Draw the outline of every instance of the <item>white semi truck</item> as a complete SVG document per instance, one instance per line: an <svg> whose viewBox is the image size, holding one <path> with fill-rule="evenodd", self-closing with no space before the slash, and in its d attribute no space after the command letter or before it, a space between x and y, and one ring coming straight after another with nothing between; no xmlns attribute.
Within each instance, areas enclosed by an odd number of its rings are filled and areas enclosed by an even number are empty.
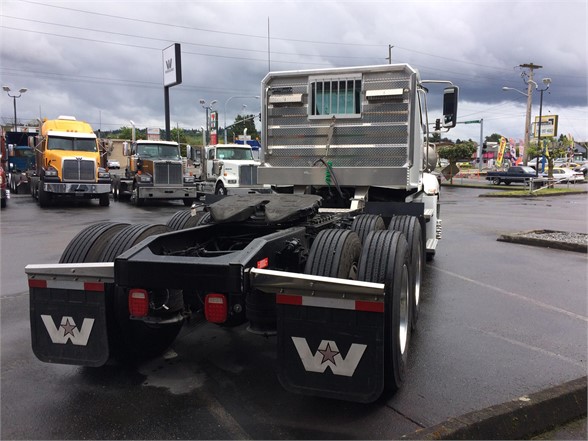
<svg viewBox="0 0 588 441"><path fill-rule="evenodd" d="M257 170L261 163L253 158L253 149L247 144L218 144L201 147L196 155L189 151L189 155L197 158L195 165L200 171L199 178L196 183L199 197L209 194L228 195L254 193L271 193L271 186L258 184L257 179ZM191 150L196 148L191 146Z"/></svg>
<svg viewBox="0 0 588 441"><path fill-rule="evenodd" d="M271 184L278 193L228 196L206 204L204 209L180 210L166 225L129 225L107 221L84 228L66 247L59 264L26 266L30 291L32 346L37 357L44 362L102 366L111 357L148 357L162 353L173 341L187 317L199 313L209 322L228 327L248 323L247 330L265 336L275 336L279 381L289 391L351 401L370 402L401 387L411 346L411 333L417 323L425 258L434 256L440 237L439 182L431 173L437 160L428 145L429 126L451 128L456 124L458 88L449 83L443 92L443 114L434 125L427 117L427 94L440 81L426 82L407 64L268 73L261 83L263 160L258 169L257 183Z"/></svg>

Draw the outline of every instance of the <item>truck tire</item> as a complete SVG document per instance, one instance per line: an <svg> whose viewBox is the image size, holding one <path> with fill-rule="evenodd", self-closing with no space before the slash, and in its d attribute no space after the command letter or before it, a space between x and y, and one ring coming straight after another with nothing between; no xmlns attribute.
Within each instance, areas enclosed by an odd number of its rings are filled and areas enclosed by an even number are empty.
<svg viewBox="0 0 588 441"><path fill-rule="evenodd" d="M367 237L361 253L358 271L358 279L362 281L381 283L385 284L384 367L384 388L386 393L392 393L399 389L404 379L406 370L410 339L410 312L409 307L410 285L410 265L408 249L408 245L402 233L395 231L372 231Z"/></svg>
<svg viewBox="0 0 588 441"><path fill-rule="evenodd" d="M38 191L38 202L40 207L43 208L48 207L50 203L51 199L51 194L45 191L44 189L44 185L42 181L39 182Z"/></svg>
<svg viewBox="0 0 588 441"><path fill-rule="evenodd" d="M223 182L219 182L216 186L215 190L215 194L218 195L227 195L227 190L222 183Z"/></svg>
<svg viewBox="0 0 588 441"><path fill-rule="evenodd" d="M351 230L356 232L358 235L362 244L363 244L369 232L377 230L385 230L385 224L383 218L379 215L367 214L363 214L355 217L351 226Z"/></svg>
<svg viewBox="0 0 588 441"><path fill-rule="evenodd" d="M500 185L501 181L501 179L497 177L496 177L492 179L492 183L495 185Z"/></svg>
<svg viewBox="0 0 588 441"><path fill-rule="evenodd" d="M116 257L134 246L143 240L151 236L171 231L171 229L164 225L142 224L138 224L134 225L129 225L117 232L108 242L104 248L99 260L101 262L114 262Z"/></svg>
<svg viewBox="0 0 588 441"><path fill-rule="evenodd" d="M400 215L392 218L389 226L389 230L398 231L404 235L408 243L408 248L411 273L411 293L410 297L411 319L411 329L414 330L417 324L420 307L421 289L422 276L425 263L425 252L421 224L416 216Z"/></svg>
<svg viewBox="0 0 588 441"><path fill-rule="evenodd" d="M104 193L99 196L99 205L103 207L106 207L110 205L110 198L109 193Z"/></svg>
<svg viewBox="0 0 588 441"><path fill-rule="evenodd" d="M340 278L345 279L357 279L357 271L359 258L361 251L361 245L359 237L355 232L349 230L339 229L327 229L319 232L314 240L310 249L304 272L306 274Z"/></svg>
<svg viewBox="0 0 588 441"><path fill-rule="evenodd" d="M137 185L133 185L133 187L131 195L131 200L132 204L138 207L144 205L144 198L139 198L139 193Z"/></svg>
<svg viewBox="0 0 588 441"><path fill-rule="evenodd" d="M119 199L119 185L117 181L114 181L112 184L112 192L114 201L118 201Z"/></svg>
<svg viewBox="0 0 588 441"><path fill-rule="evenodd" d="M196 210L196 214L192 216L191 210L184 210L176 212L165 225L175 231L193 227L197 226L200 219L205 213L202 207L198 207Z"/></svg>
<svg viewBox="0 0 588 441"><path fill-rule="evenodd" d="M70 242L66 247L58 263L75 263L98 262L106 245L113 236L121 230L129 225L125 223L105 222L101 222L87 227L80 231Z"/></svg>
<svg viewBox="0 0 588 441"><path fill-rule="evenodd" d="M128 362L155 357L163 352L175 339L183 324L183 320L162 325L154 324L149 324L139 320L134 320L130 318L128 302L128 294L127 290L117 286L112 286L112 300L113 318L109 323L109 342L111 353L114 358L124 362ZM110 239L100 258L100 262L112 262L116 257L148 237L170 231L169 227L162 225L138 224L124 227ZM183 295L181 290L166 290L168 298L165 304L170 309L161 312L166 318L176 316L183 308Z"/></svg>

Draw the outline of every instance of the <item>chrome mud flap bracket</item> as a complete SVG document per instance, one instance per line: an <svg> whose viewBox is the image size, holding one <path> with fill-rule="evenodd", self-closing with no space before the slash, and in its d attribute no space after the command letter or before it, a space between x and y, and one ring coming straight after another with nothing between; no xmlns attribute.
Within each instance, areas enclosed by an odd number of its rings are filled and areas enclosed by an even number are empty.
<svg viewBox="0 0 588 441"><path fill-rule="evenodd" d="M255 279L255 288L268 292L276 292L279 381L286 390L304 394L367 403L377 400L384 388L384 293L383 284L379 284L268 270L251 269Z"/></svg>
<svg viewBox="0 0 588 441"><path fill-rule="evenodd" d="M109 350L107 330L106 297L113 280L105 275L112 272L112 264L59 264L57 265L29 265L24 269L27 274L30 297L30 317L32 346L35 357L44 362L98 367L105 364L109 357ZM88 271L89 267L94 269L99 265L98 272ZM108 266L110 270L104 271Z"/></svg>

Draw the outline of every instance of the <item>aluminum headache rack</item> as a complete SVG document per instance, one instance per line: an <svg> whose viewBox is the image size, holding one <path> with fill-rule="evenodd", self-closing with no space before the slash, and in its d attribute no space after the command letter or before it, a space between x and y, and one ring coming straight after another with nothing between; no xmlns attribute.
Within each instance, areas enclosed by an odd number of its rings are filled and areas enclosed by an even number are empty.
<svg viewBox="0 0 588 441"><path fill-rule="evenodd" d="M294 185L325 185L325 168L316 165L321 160L330 161L336 172L336 178L340 186L392 186L400 188L412 188L418 185L422 155L410 146L423 144L420 134L410 132L409 127L417 127L418 108L417 89L419 80L417 72L407 65L388 65L381 66L269 73L262 82L263 106L262 119L264 143L264 166L259 168L259 179L263 184L279 182Z"/></svg>

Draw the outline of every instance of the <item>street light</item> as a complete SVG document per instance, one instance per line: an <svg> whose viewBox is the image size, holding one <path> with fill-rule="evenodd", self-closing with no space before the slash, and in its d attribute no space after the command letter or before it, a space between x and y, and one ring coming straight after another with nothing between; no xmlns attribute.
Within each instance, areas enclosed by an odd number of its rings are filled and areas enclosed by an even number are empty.
<svg viewBox="0 0 588 441"><path fill-rule="evenodd" d="M549 89L551 82L551 78L544 78L542 81L546 87L542 89L539 89L540 95L540 111L539 111L538 144L541 146L542 160L545 155L544 148L542 145L541 140L542 113L543 92ZM539 156L537 156L536 171L536 175L538 178L539 164Z"/></svg>
<svg viewBox="0 0 588 441"><path fill-rule="evenodd" d="M199 102L201 105L206 111L206 122L205 126L206 128L205 143L206 145L208 142L208 134L210 130L209 111L211 111L213 106L217 103L217 100L212 100L208 106L207 103L204 99L200 99Z"/></svg>
<svg viewBox="0 0 588 441"><path fill-rule="evenodd" d="M235 98L247 98L258 99L261 97L259 96L232 96L227 99L225 103L224 116L224 141L226 145L227 143L227 129L226 131L227 125L227 105L229 101Z"/></svg>
<svg viewBox="0 0 588 441"><path fill-rule="evenodd" d="M9 97L13 98L14 114L14 130L16 133L17 129L17 120L16 103L16 99L20 97L23 93L27 92L28 88L23 88L19 89L19 94L17 95L11 95L10 93L11 89L7 86L3 86L3 90L7 93Z"/></svg>
<svg viewBox="0 0 588 441"><path fill-rule="evenodd" d="M526 93L515 88L507 87L503 87L502 90L507 91L512 90L527 97L527 105L525 123L525 130L524 141L525 151L524 164L527 165L527 160L528 150L530 142L530 132L531 118L532 96L532 89L531 85L534 84L537 89L537 85L532 79L527 82L528 88Z"/></svg>

